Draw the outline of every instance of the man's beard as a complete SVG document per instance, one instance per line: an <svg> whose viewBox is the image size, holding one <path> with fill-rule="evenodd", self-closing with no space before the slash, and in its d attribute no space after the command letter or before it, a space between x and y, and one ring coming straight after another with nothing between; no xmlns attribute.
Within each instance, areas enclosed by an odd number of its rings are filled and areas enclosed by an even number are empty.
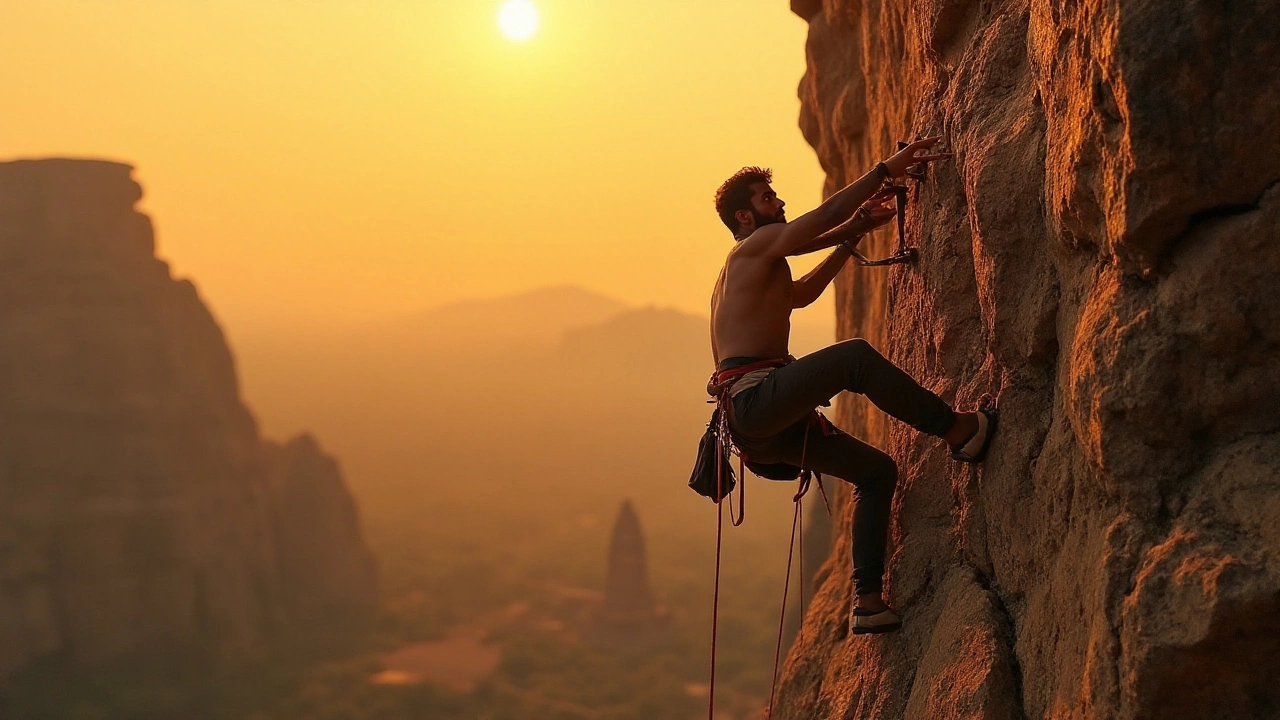
<svg viewBox="0 0 1280 720"><path fill-rule="evenodd" d="M758 212L752 207L751 212L757 229L769 224L781 223L785 223L785 211L780 209L774 216L765 215Z"/></svg>

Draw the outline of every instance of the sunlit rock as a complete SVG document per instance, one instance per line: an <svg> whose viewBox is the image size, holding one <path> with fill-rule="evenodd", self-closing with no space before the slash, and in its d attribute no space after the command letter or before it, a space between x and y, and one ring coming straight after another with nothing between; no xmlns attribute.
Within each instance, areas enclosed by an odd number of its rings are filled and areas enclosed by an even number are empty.
<svg viewBox="0 0 1280 720"><path fill-rule="evenodd" d="M828 193L857 178L894 150L894 141L940 133L954 154L913 192L907 228L921 256L913 267L845 270L837 285L839 335L866 337L928 387L965 408L984 392L999 397L1002 428L986 464L975 469L948 461L940 443L893 422L859 398L841 399L840 424L890 449L903 472L894 506L888 592L905 616L904 631L881 639L847 637L850 558L847 493L829 566L786 667L777 718L1272 718L1280 704L1273 680L1280 671L1280 411L1280 304L1273 288L1280 264L1280 77L1266 69L1280 66L1280 5L1268 2L989 2L941 0L901 3L830 0L824 4L792 3L811 15L800 125L826 171ZM870 240L872 253L890 250L894 239L886 232Z"/></svg>

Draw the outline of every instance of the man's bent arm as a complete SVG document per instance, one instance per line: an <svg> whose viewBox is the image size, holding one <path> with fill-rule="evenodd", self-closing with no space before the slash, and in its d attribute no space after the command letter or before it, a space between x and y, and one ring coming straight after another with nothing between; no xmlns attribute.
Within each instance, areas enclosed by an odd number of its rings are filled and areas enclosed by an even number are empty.
<svg viewBox="0 0 1280 720"><path fill-rule="evenodd" d="M805 307L816 301L851 256L851 248L847 245L842 245L837 248L815 268L803 277L793 282L792 302L793 308Z"/></svg>

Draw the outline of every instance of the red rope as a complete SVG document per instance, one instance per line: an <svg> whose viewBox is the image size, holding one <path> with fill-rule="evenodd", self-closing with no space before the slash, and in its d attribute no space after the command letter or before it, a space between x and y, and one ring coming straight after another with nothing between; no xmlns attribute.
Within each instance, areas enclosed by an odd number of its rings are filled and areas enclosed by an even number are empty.
<svg viewBox="0 0 1280 720"><path fill-rule="evenodd" d="M739 470L738 474L739 482L738 490L739 506L738 516L734 519L732 502L732 498L730 498L729 506L731 523L735 527L741 526L745 519L745 481L744 462L741 454L739 454Z"/></svg>
<svg viewBox="0 0 1280 720"><path fill-rule="evenodd" d="M810 485L811 473L803 468L807 457L807 448L808 434L812 426L812 414L806 424L802 444L800 463L799 487L793 499L794 506L793 521L789 542L787 566L780 615L769 704L765 718L772 718L777 686L777 680L780 658L780 652L785 622L785 617L790 578L792 573L792 563L798 526L802 515L802 499Z"/></svg>
<svg viewBox="0 0 1280 720"><path fill-rule="evenodd" d="M715 691L717 630L718 622L718 600L721 560L723 520L723 506L717 501L717 532L715 574L713 597L713 612L710 671L708 720L714 720L714 705Z"/></svg>
<svg viewBox="0 0 1280 720"><path fill-rule="evenodd" d="M797 499L795 503L795 509L789 544L789 548L786 577L784 583L784 588L775 655L770 698L766 718L772 718L772 715L776 693L781 644L783 635L787 600L792 567L792 560L795 544L797 527L799 522L801 502Z"/></svg>
<svg viewBox="0 0 1280 720"><path fill-rule="evenodd" d="M803 506L800 502L797 506L797 510L799 514L799 525L797 547L798 545L798 556L800 581L799 585L800 593L800 610L801 616L798 631L797 642L803 642L804 615L806 607L805 600L805 590L803 552ZM820 480L819 487L821 488Z"/></svg>
<svg viewBox="0 0 1280 720"><path fill-rule="evenodd" d="M717 486L716 490L717 524L716 552L713 597L713 611L710 668L708 720L714 720L714 710L718 616L718 602L722 549L724 505L723 472L727 460L725 456L728 451L725 439L727 428L722 419L721 430L717 438ZM732 499L730 496L729 503L731 522L733 518ZM741 487L739 493L740 502L745 503ZM745 477L738 480L745 486ZM739 519L734 525L741 524Z"/></svg>

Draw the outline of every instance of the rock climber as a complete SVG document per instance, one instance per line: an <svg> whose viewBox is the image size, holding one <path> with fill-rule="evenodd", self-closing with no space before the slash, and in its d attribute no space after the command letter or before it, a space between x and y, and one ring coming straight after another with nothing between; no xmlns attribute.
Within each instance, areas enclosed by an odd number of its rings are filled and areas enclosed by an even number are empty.
<svg viewBox="0 0 1280 720"><path fill-rule="evenodd" d="M882 593L885 552L897 467L891 456L823 422L812 422L815 410L843 390L861 393L887 414L947 443L954 459L969 463L983 460L997 424L995 410L984 406L973 412L958 412L886 359L864 339L849 339L795 360L789 356L790 311L814 302L850 257L863 235L895 217L880 190L885 182L904 177L909 166L936 161L951 155L930 152L938 137L915 141L824 201L815 209L787 222L784 203L771 186L771 170L746 166L724 182L715 195L715 209L735 239L715 286L711 304L711 341L717 372L708 388L721 399L734 447L751 463L784 463L841 478L856 488L856 507L853 514L853 580L856 599L851 611L850 631L856 634L889 632L901 628L902 617L886 603ZM835 248L806 276L794 281L786 257Z"/></svg>

